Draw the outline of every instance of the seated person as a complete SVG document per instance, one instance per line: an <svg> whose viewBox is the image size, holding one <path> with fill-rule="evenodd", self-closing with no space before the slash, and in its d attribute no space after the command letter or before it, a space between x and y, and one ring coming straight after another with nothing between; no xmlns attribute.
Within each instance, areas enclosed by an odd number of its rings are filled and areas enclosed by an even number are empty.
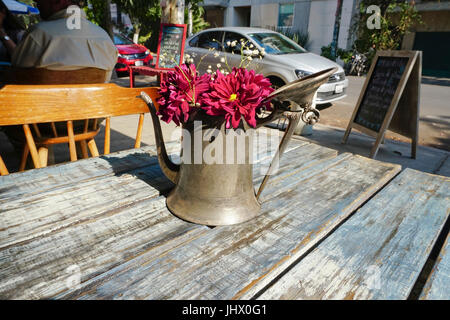
<svg viewBox="0 0 450 320"><path fill-rule="evenodd" d="M43 21L29 28L23 39L14 50L11 61L13 67L24 68L45 68L51 70L77 70L92 67L107 71L108 82L118 58L118 51L106 31L87 20L85 13L78 5L81 1L73 0L36 0L37 6L40 11L40 15ZM19 154L23 148L25 139L21 126L5 128L5 132ZM80 23L74 23L73 11L68 9L71 5L76 5L80 13ZM84 121L74 121L74 133L82 132L84 128ZM57 131L63 135L67 135L67 128L65 123L57 123ZM39 129L43 135L51 135L50 125L40 125Z"/></svg>

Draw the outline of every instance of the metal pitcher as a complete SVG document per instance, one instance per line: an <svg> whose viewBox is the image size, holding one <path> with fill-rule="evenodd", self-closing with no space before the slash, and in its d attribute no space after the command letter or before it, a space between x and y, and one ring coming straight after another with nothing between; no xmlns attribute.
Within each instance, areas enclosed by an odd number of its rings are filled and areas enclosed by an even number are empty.
<svg viewBox="0 0 450 320"><path fill-rule="evenodd" d="M334 67L290 83L275 91L267 98L272 100L273 110L267 117L257 119L257 128L284 116L288 118L288 125L271 165L257 192L253 189L252 142L251 130L247 130L241 141L244 145L245 155L240 154L240 161L230 164L226 161L219 163L205 163L196 161L195 149L203 154L206 148L223 151L222 159L228 159L230 150L226 148L227 131L224 123L211 123L211 117L203 119L201 115L195 120L201 121L202 125L197 125L193 120L183 125L183 133L181 153L181 165L173 163L167 154L156 109L150 97L143 92L142 97L149 107L153 122L159 163L163 172L175 185L167 199L167 205L170 211L180 218L190 222L211 226L238 224L249 220L259 215L261 205L258 199L287 145L300 119L312 125L319 119L319 112L311 107L313 96L321 84L325 83L336 70ZM194 138L196 135L207 136L211 137L206 140L202 138L201 142L202 148L198 147L199 140ZM290 111L290 106L293 103L300 107L300 112ZM236 143L232 151L235 157L240 149Z"/></svg>

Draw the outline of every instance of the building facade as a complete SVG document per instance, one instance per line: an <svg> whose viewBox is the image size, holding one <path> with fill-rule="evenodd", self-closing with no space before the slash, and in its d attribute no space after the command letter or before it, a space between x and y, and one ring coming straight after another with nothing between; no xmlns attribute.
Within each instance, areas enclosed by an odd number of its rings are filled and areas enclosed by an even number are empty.
<svg viewBox="0 0 450 320"><path fill-rule="evenodd" d="M317 53L321 53L321 47L329 45L332 41L337 4L337 0L204 0L202 5L205 9L205 20L210 23L210 27L233 26L237 26L258 27L271 29L276 28L287 28L309 34L310 41L308 49L313 52ZM355 2L358 0L343 0L343 6L341 18L341 25L338 46L345 49L351 45L351 38L349 34L349 27L356 9Z"/></svg>
<svg viewBox="0 0 450 320"><path fill-rule="evenodd" d="M337 5L337 0L204 0L202 5L205 9L205 20L209 22L211 27L232 26L246 26L267 28L271 29L276 27L289 28L309 34L310 43L307 49L320 55L322 46L327 46L332 42ZM450 77L450 19L450 0L415 0L416 7L421 14L424 23L414 27L413 31L405 36L402 45L402 49L409 50L423 50L423 64L424 74L437 76ZM351 49L355 37L351 27L357 16L360 0L343 0L339 35L338 42L338 47L344 49Z"/></svg>

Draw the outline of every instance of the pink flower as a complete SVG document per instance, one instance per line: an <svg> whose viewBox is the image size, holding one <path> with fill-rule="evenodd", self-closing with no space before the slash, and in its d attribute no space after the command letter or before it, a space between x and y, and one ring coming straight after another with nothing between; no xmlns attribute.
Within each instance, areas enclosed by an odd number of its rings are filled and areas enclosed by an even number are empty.
<svg viewBox="0 0 450 320"><path fill-rule="evenodd" d="M270 80L260 74L256 74L253 70L249 71L242 68L238 69L234 67L233 72L225 76L218 70L215 80L211 83L210 90L203 94L203 108L209 116L224 116L226 121L226 128L234 127L238 129L242 116L251 127L256 127L256 112L260 109L264 107L270 108L270 102L265 101L266 98L272 91Z"/></svg>
<svg viewBox="0 0 450 320"><path fill-rule="evenodd" d="M206 74L198 77L195 65L188 65L184 64L180 67L176 66L175 71L168 73L166 79L162 80L159 92L161 96L158 100L160 107L157 114L160 115L162 120L168 123L174 121L176 125L187 122L191 113L199 107L202 103L202 95L209 89L210 83L210 76Z"/></svg>

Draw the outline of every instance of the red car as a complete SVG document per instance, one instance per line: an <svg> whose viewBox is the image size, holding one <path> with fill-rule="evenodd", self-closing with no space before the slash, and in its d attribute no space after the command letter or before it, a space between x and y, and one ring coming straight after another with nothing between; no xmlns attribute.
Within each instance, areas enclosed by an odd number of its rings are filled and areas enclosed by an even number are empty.
<svg viewBox="0 0 450 320"><path fill-rule="evenodd" d="M132 41L125 37L116 33L114 36L114 43L119 51L118 61L115 67L116 71L118 75L128 75L130 65L131 66L136 66L151 65L153 61L153 57L150 51L145 46L133 43Z"/></svg>

